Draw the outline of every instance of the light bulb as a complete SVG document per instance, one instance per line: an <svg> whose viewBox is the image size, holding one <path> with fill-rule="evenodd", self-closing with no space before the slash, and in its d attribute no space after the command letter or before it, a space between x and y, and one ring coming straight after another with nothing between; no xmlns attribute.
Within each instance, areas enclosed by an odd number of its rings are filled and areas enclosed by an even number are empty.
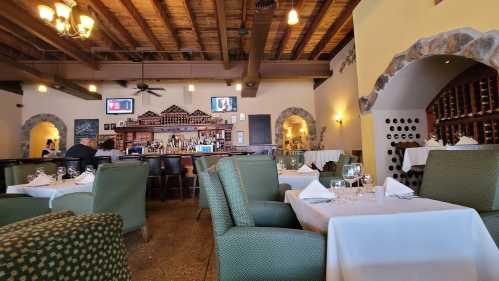
<svg viewBox="0 0 499 281"><path fill-rule="evenodd" d="M38 5L39 15L41 19L47 22L51 22L53 20L54 16L54 10L50 7L46 5Z"/></svg>
<svg viewBox="0 0 499 281"><path fill-rule="evenodd" d="M71 12L71 7L70 7L65 4L60 2L57 2L53 5L55 5L57 16L65 19L69 19Z"/></svg>
<svg viewBox="0 0 499 281"><path fill-rule="evenodd" d="M95 92L93 93L97 92L97 86L95 84L91 84L88 86L88 90L91 92Z"/></svg>
<svg viewBox="0 0 499 281"><path fill-rule="evenodd" d="M66 24L64 20L60 19L56 19L56 22L55 27L56 29L59 33L63 33L66 29Z"/></svg>
<svg viewBox="0 0 499 281"><path fill-rule="evenodd" d="M48 90L47 86L43 84L39 84L37 89L39 93L47 93L48 91Z"/></svg>
<svg viewBox="0 0 499 281"><path fill-rule="evenodd" d="M299 23L299 17L297 12L294 8L290 10L288 14L288 24L291 25L295 25Z"/></svg>
<svg viewBox="0 0 499 281"><path fill-rule="evenodd" d="M195 90L195 85L193 84L189 84L188 87L188 91L190 92L194 92Z"/></svg>
<svg viewBox="0 0 499 281"><path fill-rule="evenodd" d="M88 29L92 29L94 25L95 21L90 17L85 15L81 15L80 18L80 22L82 26Z"/></svg>
<svg viewBox="0 0 499 281"><path fill-rule="evenodd" d="M237 83L236 86L236 90L238 91L242 91L242 84L241 83Z"/></svg>

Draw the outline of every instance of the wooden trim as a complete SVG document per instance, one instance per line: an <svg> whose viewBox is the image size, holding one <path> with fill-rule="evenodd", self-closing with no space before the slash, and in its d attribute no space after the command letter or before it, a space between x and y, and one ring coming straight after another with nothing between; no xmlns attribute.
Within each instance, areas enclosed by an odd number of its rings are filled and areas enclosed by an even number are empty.
<svg viewBox="0 0 499 281"><path fill-rule="evenodd" d="M221 55L224 65L225 70L230 68L230 61L228 47L228 42L226 22L225 9L224 0L214 0L216 5L216 11L218 31L218 35L220 42Z"/></svg>

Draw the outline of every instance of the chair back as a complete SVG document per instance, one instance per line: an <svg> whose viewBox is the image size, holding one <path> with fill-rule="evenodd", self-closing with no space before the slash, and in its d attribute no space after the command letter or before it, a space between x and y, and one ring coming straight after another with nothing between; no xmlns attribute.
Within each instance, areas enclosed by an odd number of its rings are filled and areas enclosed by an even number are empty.
<svg viewBox="0 0 499 281"><path fill-rule="evenodd" d="M337 161L334 174L335 177L341 178L343 177L342 172L343 174L343 166L346 165L353 163L354 163L353 160L354 160L353 156L346 154L341 154L338 161Z"/></svg>
<svg viewBox="0 0 499 281"><path fill-rule="evenodd" d="M195 157L193 156L194 163L193 163L195 168L198 175L201 172L207 171L210 167L215 166L217 163L222 157L216 156L204 156L200 157L196 156ZM199 202L199 207L204 209L209 207L208 204L206 192L200 183Z"/></svg>
<svg viewBox="0 0 499 281"><path fill-rule="evenodd" d="M239 157L235 157L234 160L243 184L246 189L249 199L257 201L275 201L279 200L280 193L279 192L279 186L277 166L275 161L268 156L264 158L255 158L255 156L243 156Z"/></svg>
<svg viewBox="0 0 499 281"><path fill-rule="evenodd" d="M103 164L98 168L95 180L93 185L94 201L94 213L116 213L120 215L124 222L124 232L129 232L133 230L138 229L145 224L145 197L148 172L148 164L141 161L127 161L108 164Z"/></svg>
<svg viewBox="0 0 499 281"><path fill-rule="evenodd" d="M119 160L124 161L140 161L142 157L141 155L123 155L119 157Z"/></svg>
<svg viewBox="0 0 499 281"><path fill-rule="evenodd" d="M71 168L75 169L77 171L81 171L82 167L81 166L81 162L79 158L66 157L64 160L64 164L67 170L68 170Z"/></svg>
<svg viewBox="0 0 499 281"><path fill-rule="evenodd" d="M177 155L168 155L163 157L163 161L165 174L170 175L178 175L182 173L181 156Z"/></svg>
<svg viewBox="0 0 499 281"><path fill-rule="evenodd" d="M57 170L57 165L52 162L42 162L44 163L32 164L25 164L15 165L11 166L12 183L15 185L27 183L27 176L35 174L36 170L40 168L44 169L45 173L51 175L56 174Z"/></svg>
<svg viewBox="0 0 499 281"><path fill-rule="evenodd" d="M416 142L400 142L395 144L395 152L401 164L402 162L403 164L404 154L405 156L405 151L407 148L411 148L420 147L420 145Z"/></svg>
<svg viewBox="0 0 499 281"><path fill-rule="evenodd" d="M149 169L149 177L156 177L161 176L161 157L159 156L145 156L143 159L144 162L148 163Z"/></svg>
<svg viewBox="0 0 499 281"><path fill-rule="evenodd" d="M37 198L29 197L23 194L0 194L0 227L23 220L27 219L51 212L51 210L49 207L49 198Z"/></svg>
<svg viewBox="0 0 499 281"><path fill-rule="evenodd" d="M445 151L435 150L430 152L424 172L420 195L424 197L470 207L482 212L489 211L499 211L499 151L495 150L485 151Z"/></svg>
<svg viewBox="0 0 499 281"><path fill-rule="evenodd" d="M111 163L112 161L111 157L109 156L97 156L96 158L95 156L95 161L97 165L97 167L101 165L102 164Z"/></svg>

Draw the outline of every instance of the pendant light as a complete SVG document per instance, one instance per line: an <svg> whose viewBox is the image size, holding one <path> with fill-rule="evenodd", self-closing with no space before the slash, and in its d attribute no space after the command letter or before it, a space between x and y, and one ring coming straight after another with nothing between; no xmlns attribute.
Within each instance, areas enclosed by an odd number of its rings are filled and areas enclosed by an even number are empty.
<svg viewBox="0 0 499 281"><path fill-rule="evenodd" d="M299 23L299 18L298 13L294 7L294 0L292 0L291 7L291 9L288 14L288 25L295 25Z"/></svg>

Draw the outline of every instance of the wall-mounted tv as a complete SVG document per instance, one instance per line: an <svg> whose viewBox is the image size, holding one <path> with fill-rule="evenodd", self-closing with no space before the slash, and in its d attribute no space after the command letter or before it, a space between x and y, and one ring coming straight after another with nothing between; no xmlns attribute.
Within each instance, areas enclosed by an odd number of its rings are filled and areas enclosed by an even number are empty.
<svg viewBox="0 0 499 281"><path fill-rule="evenodd" d="M107 98L106 101L106 114L133 114L134 112L134 99L132 98Z"/></svg>
<svg viewBox="0 0 499 281"><path fill-rule="evenodd" d="M233 96L234 97L211 97L211 111L214 112L237 112L237 97Z"/></svg>

